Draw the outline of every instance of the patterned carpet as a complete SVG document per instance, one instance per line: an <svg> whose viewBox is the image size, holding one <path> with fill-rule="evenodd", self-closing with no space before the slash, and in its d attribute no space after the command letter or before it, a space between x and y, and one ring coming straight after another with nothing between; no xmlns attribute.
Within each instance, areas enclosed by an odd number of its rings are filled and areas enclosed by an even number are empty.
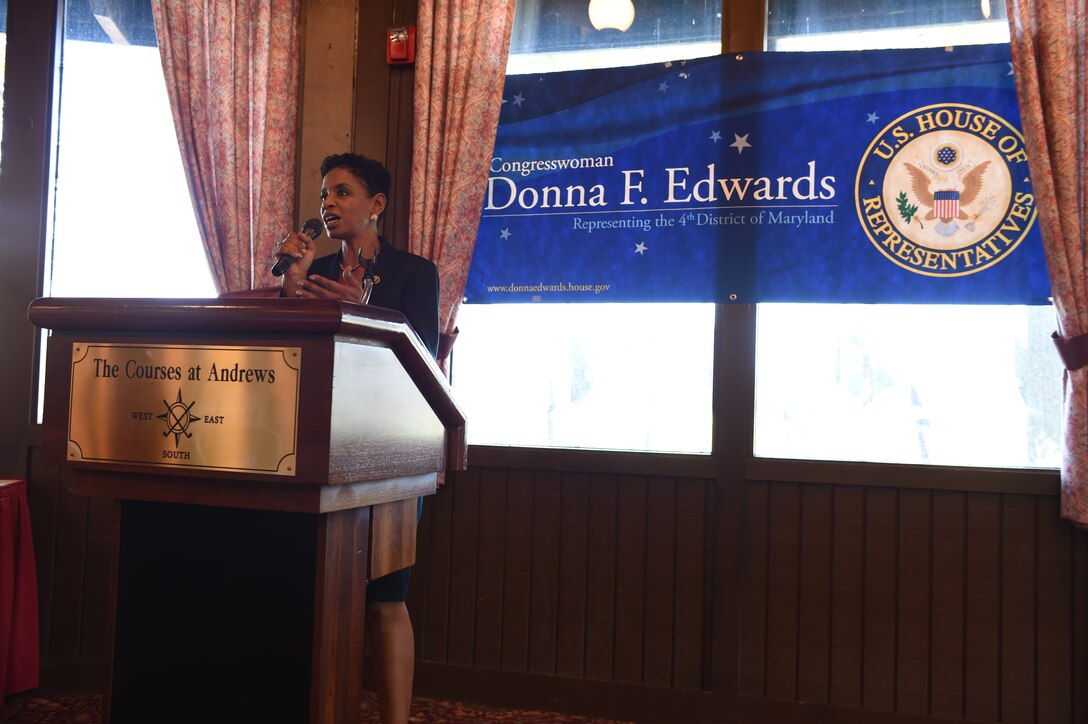
<svg viewBox="0 0 1088 724"><path fill-rule="evenodd" d="M444 724L448 722L466 722L478 724L488 724L496 722L515 722L519 724L626 724L622 722L566 715L550 712L501 709L480 705L415 698L410 719L411 724ZM101 696L68 694L47 697L30 694L9 697L0 711L0 722L15 724L97 724L100 716ZM364 697L359 724L372 724L379 721L375 697L367 692Z"/></svg>

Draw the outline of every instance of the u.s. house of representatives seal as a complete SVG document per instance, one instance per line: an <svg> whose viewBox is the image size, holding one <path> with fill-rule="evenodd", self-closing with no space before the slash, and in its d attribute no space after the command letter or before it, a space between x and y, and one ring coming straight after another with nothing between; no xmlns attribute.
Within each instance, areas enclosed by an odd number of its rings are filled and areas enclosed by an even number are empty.
<svg viewBox="0 0 1088 724"><path fill-rule="evenodd" d="M1004 119L984 109L968 105L948 103L928 106L907 113L885 127L869 146L858 169L855 192L858 215L867 236L886 258L905 269L928 276L953 277L975 273L1001 262L1016 248L1036 219L1035 197L1031 190L1023 138L1019 131Z"/></svg>

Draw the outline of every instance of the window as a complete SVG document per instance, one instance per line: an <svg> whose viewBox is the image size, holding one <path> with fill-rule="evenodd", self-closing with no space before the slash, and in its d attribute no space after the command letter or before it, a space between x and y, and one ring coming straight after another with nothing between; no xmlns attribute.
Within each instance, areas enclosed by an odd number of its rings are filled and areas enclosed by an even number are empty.
<svg viewBox="0 0 1088 724"><path fill-rule="evenodd" d="M150 0L120 0L108 4L66 0L55 186L53 200L53 230L47 242L43 289L46 296L113 297L214 297L216 292L199 235L185 179L154 32ZM41 356L39 391L43 387L45 355ZM42 419L43 394L38 394L38 422Z"/></svg>
<svg viewBox="0 0 1088 724"><path fill-rule="evenodd" d="M518 0L511 40L511 48L507 72L511 75L636 65L717 55L721 48L721 0L636 0L634 21L626 31L606 27L598 30L591 24L585 0Z"/></svg>
<svg viewBox="0 0 1088 724"><path fill-rule="evenodd" d="M755 454L764 457L824 459L1003 467L1055 467L1059 466L1062 367L1048 336L1056 326L1051 308L1014 306L814 305L763 304L758 307L756 374ZM1009 41L1004 4L963 0L909 4L872 0L861 2L806 2L802 0L769 0L768 45L777 50L803 50L918 47Z"/></svg>
<svg viewBox="0 0 1088 724"><path fill-rule="evenodd" d="M710 452L714 318L714 305L668 304L483 304L462 306L458 322L461 331L451 370L454 391L472 421L468 427L470 444L611 449L705 454ZM721 2L704 0L636 0L636 20L626 32L610 29L596 31L590 23L585 0L518 0L515 17L508 74L622 66L713 55L720 53Z"/></svg>
<svg viewBox="0 0 1088 724"><path fill-rule="evenodd" d="M762 304L758 309L756 376L755 452L758 456L1002 467L1056 467L1060 462L1061 366L1048 335L1054 327L1053 310L1043 306Z"/></svg>
<svg viewBox="0 0 1088 724"><path fill-rule="evenodd" d="M94 2L96 16L87 0L68 0L63 48L53 233L47 259L44 288L50 296L131 297L213 297L215 290L199 236L185 179L156 43L149 0L129 0L109 4L110 15L102 14L106 5Z"/></svg>
<svg viewBox="0 0 1088 724"><path fill-rule="evenodd" d="M943 0L939 2L905 3L900 0L768 0L767 49L774 51L850 50L937 47L1008 42L1009 34L1004 2L999 0Z"/></svg>
<svg viewBox="0 0 1088 724"><path fill-rule="evenodd" d="M454 390L468 410L470 443L508 445L705 453L711 450L711 393L714 335L714 306L709 304L500 304L463 306L459 320L460 333L453 371Z"/></svg>

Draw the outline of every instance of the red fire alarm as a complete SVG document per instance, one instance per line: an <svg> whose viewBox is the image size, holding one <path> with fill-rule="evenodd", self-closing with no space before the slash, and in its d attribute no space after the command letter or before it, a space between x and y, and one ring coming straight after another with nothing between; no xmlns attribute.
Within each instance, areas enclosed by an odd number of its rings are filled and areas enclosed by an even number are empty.
<svg viewBox="0 0 1088 724"><path fill-rule="evenodd" d="M391 65L414 64L415 56L416 26L411 26L388 28L387 37L387 63Z"/></svg>

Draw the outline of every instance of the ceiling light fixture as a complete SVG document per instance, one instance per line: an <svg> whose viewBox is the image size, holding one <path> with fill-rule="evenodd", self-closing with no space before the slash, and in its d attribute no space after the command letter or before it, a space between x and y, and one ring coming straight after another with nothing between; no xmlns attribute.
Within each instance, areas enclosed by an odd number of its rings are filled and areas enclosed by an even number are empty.
<svg viewBox="0 0 1088 724"><path fill-rule="evenodd" d="M623 32L629 29L635 17L635 9L631 0L590 0L588 8L589 19L595 29L600 30L607 28L613 28Z"/></svg>

